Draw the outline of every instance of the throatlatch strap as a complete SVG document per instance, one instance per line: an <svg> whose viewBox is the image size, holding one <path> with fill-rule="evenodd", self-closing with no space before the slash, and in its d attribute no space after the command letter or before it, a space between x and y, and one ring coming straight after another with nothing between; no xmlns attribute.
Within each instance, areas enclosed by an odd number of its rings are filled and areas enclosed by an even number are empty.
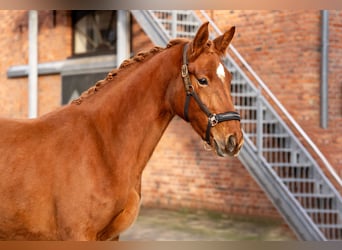
<svg viewBox="0 0 342 250"><path fill-rule="evenodd" d="M191 83L191 79L190 78L188 69L187 52L188 44L186 44L183 49L183 61L181 70L181 74L183 79L185 91L187 95L189 95L193 88Z"/></svg>

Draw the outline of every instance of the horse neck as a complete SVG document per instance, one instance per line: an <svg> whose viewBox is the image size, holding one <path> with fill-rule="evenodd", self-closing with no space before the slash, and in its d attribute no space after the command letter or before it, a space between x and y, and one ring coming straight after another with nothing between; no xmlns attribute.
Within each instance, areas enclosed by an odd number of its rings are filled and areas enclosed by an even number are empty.
<svg viewBox="0 0 342 250"><path fill-rule="evenodd" d="M180 46L175 46L176 48L170 48L158 53L146 61L140 62L127 69L127 74L124 68L114 81L105 89L100 90L87 104L95 123L102 136L103 140L107 141L111 152L115 153L115 159L121 158L126 165L131 165L139 169L136 171L141 171L147 162L164 131L174 115L168 99L169 86L173 87L180 74L180 66L181 50ZM100 95L101 92L102 97L96 95Z"/></svg>

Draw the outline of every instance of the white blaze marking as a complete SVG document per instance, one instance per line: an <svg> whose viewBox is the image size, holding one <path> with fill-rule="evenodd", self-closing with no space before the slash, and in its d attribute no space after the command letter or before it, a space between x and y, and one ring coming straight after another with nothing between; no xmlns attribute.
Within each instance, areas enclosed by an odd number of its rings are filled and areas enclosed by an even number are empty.
<svg viewBox="0 0 342 250"><path fill-rule="evenodd" d="M223 65L220 63L216 71L216 72L218 76L221 80L224 84L225 74L225 73Z"/></svg>

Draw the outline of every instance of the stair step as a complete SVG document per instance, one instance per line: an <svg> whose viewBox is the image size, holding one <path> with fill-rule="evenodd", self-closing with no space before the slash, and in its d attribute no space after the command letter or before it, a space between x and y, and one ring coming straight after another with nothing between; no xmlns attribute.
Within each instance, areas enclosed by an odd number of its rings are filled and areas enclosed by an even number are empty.
<svg viewBox="0 0 342 250"><path fill-rule="evenodd" d="M236 86L236 85L249 86L245 80L241 79L235 79L233 78L231 82L231 85ZM236 70L228 70L232 73L236 72Z"/></svg>
<svg viewBox="0 0 342 250"><path fill-rule="evenodd" d="M306 212L310 214L316 213L325 214L339 214L340 212L339 210L333 209L314 209L310 208L312 209L305 209Z"/></svg>
<svg viewBox="0 0 342 250"><path fill-rule="evenodd" d="M302 192L298 193L292 193L294 196L300 203L304 209L335 209L334 201L336 198L333 194L329 194L311 193L305 193Z"/></svg>
<svg viewBox="0 0 342 250"><path fill-rule="evenodd" d="M312 171L313 171L310 167L306 166L298 166L285 165L281 166L276 164L271 164L272 168L283 181L289 184L294 183L309 183L316 184L316 180L312 179Z"/></svg>
<svg viewBox="0 0 342 250"><path fill-rule="evenodd" d="M300 198L312 198L327 199L331 199L335 197L333 194L325 194L309 193L294 193L294 196Z"/></svg>
<svg viewBox="0 0 342 250"><path fill-rule="evenodd" d="M290 183L316 183L318 182L314 179L310 179L296 178L280 178L283 182Z"/></svg>
<svg viewBox="0 0 342 250"><path fill-rule="evenodd" d="M256 111L257 109L257 107L255 106L245 106L235 105L235 108L241 110L247 110ZM265 110L265 106L263 109Z"/></svg>
<svg viewBox="0 0 342 250"><path fill-rule="evenodd" d="M291 152L295 151L291 148L262 148L262 152L276 152L285 153Z"/></svg>
<svg viewBox="0 0 342 250"><path fill-rule="evenodd" d="M257 97L257 94L254 92L249 92L247 93L231 93L231 96L234 97Z"/></svg>
<svg viewBox="0 0 342 250"><path fill-rule="evenodd" d="M313 165L309 162L305 163L295 163L283 162L279 162L277 163L273 162L269 164L273 167L277 167L284 168L286 167L291 168L308 168L312 166Z"/></svg>
<svg viewBox="0 0 342 250"><path fill-rule="evenodd" d="M177 10L177 14L185 15L193 17L191 16L193 16L192 12L190 12L187 10ZM173 11L169 10L158 10L156 11L152 11L155 13L165 14L172 15Z"/></svg>
<svg viewBox="0 0 342 250"><path fill-rule="evenodd" d="M263 134L262 137L265 138L282 138L280 139L286 138L290 138L290 135L286 133L278 133L274 134ZM256 137L257 135L258 134L254 134L246 133L246 136L251 137Z"/></svg>
<svg viewBox="0 0 342 250"><path fill-rule="evenodd" d="M334 225L339 224L339 212L338 210L326 209L306 209L306 210L308 214L311 218L315 224L328 225Z"/></svg>
<svg viewBox="0 0 342 250"><path fill-rule="evenodd" d="M198 27L198 23L194 21L190 21L188 20L182 21L178 20L177 23L178 24L184 26L193 26L195 31ZM162 24L172 24L173 22L173 20L171 19L166 19L168 20L163 19L159 19ZM191 34L194 32L183 32L186 33L190 33L188 34L192 33Z"/></svg>
<svg viewBox="0 0 342 250"><path fill-rule="evenodd" d="M342 224L316 224L319 228L334 229L342 229Z"/></svg>
<svg viewBox="0 0 342 250"><path fill-rule="evenodd" d="M280 178L287 187L291 193L295 195L299 193L302 194L310 194L315 193L316 182L314 179L294 178Z"/></svg>
<svg viewBox="0 0 342 250"><path fill-rule="evenodd" d="M342 224L316 224L316 225L328 238L328 239L332 240L337 239L341 240L342 234Z"/></svg>
<svg viewBox="0 0 342 250"><path fill-rule="evenodd" d="M273 120L263 120L262 123L265 124L271 124L273 125L279 123L279 121L275 119L271 119ZM257 122L257 120L245 119L242 118L241 123L244 124L249 123L256 124Z"/></svg>
<svg viewBox="0 0 342 250"><path fill-rule="evenodd" d="M233 77L232 81L231 79L231 84L234 85L240 85L249 86L245 80L241 78L239 79ZM229 69L229 71L233 74L238 71L234 69Z"/></svg>
<svg viewBox="0 0 342 250"><path fill-rule="evenodd" d="M332 240L341 240L342 238L342 224L316 224L317 226L326 237L327 239Z"/></svg>

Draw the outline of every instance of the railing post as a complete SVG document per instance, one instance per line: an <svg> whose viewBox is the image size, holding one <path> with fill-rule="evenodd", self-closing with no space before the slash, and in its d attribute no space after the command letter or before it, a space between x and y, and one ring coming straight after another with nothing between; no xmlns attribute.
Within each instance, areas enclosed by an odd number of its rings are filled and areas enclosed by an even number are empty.
<svg viewBox="0 0 342 250"><path fill-rule="evenodd" d="M172 25L171 34L172 38L176 38L177 36L177 11L173 10L175 11L172 11Z"/></svg>
<svg viewBox="0 0 342 250"><path fill-rule="evenodd" d="M261 94L261 90L260 87L257 91L256 102L256 110L257 108L256 116L257 114L256 120L257 118L256 127L257 136L256 139L256 143L258 155L259 160L261 160L262 156L263 140L263 108Z"/></svg>
<svg viewBox="0 0 342 250"><path fill-rule="evenodd" d="M130 34L129 30L130 20L129 12L126 10L118 10L117 14L117 50L116 55L117 67L126 59L130 56L130 45L129 47L130 39Z"/></svg>
<svg viewBox="0 0 342 250"><path fill-rule="evenodd" d="M29 38L29 65L28 82L29 80L28 87L28 118L36 118L38 115L38 10L30 10L28 18L29 20L29 30L28 34Z"/></svg>
<svg viewBox="0 0 342 250"><path fill-rule="evenodd" d="M321 35L321 47L322 45L321 52L321 95L320 99L321 107L321 126L324 130L328 128L328 101L329 103L328 94L328 83L329 75L328 77L329 69L329 65L328 67L329 59L329 14L328 10L321 10L321 17L322 21L321 30L322 34Z"/></svg>

